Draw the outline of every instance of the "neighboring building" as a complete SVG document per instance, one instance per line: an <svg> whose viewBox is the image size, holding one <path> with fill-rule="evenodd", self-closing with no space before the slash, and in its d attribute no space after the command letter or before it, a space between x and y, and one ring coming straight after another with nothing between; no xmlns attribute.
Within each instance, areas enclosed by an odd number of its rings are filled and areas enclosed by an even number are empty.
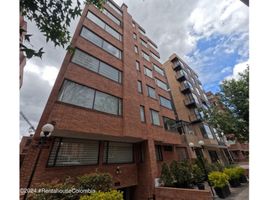
<svg viewBox="0 0 268 200"><path fill-rule="evenodd" d="M19 56L20 60L20 64L19 75L20 87L22 86L23 80L23 75L24 67L26 64L26 58L23 52L21 51L20 50L20 54ZM21 15L20 17L20 29L24 29L26 32L27 28L27 24L23 17ZM20 36L20 42L22 42L24 38L25 32Z"/></svg>
<svg viewBox="0 0 268 200"><path fill-rule="evenodd" d="M202 85L197 75L181 58L175 54L172 54L169 58L163 65L164 66L174 104L178 119L184 126L182 127L185 139L186 144L193 143L195 147L195 153L191 151L191 157L194 158L199 154L203 155L209 162L213 162L220 161L225 164L228 164L232 160L225 144L224 139L220 133L217 133L216 129L209 126L204 120L204 114L200 109L209 109L210 104L206 95L202 87ZM204 142L204 150L202 154L201 147L197 142L201 140L205 141Z"/></svg>
<svg viewBox="0 0 268 200"><path fill-rule="evenodd" d="M188 158L187 146L182 143L184 137L177 132L173 132L169 122L176 120L165 74L159 59L159 55L156 45L147 37L143 28L133 20L131 15L127 11L127 7L124 3L121 8L109 0L102 12L93 6L86 6L77 27L72 40L72 45L75 49L74 54L67 52L34 136L32 144L25 157L21 169L21 188L33 187L42 182L49 182L56 178L61 180L67 176L76 177L98 170L108 172L113 176L114 187L125 191L125 199L146 200L153 197L154 193L155 179L159 177L162 163L174 160L182 160ZM36 145L43 125L52 121L56 122L55 129L43 148L35 166L35 161L39 154Z"/></svg>
<svg viewBox="0 0 268 200"><path fill-rule="evenodd" d="M225 133L228 143L228 149L230 152L234 161L237 162L241 162L248 161L249 155L249 148L248 143L242 143L238 141L234 134L230 133ZM212 105L216 107L220 110L224 112L225 108L226 109L222 103L221 103L219 95L211 93L210 91L206 93L209 101L211 104Z"/></svg>

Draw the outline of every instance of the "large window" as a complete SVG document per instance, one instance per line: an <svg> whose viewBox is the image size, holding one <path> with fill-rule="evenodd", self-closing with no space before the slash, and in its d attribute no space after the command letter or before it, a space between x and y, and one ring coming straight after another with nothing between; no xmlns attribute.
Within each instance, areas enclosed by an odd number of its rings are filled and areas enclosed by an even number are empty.
<svg viewBox="0 0 268 200"><path fill-rule="evenodd" d="M150 62L150 58L149 55L142 51L142 57L148 61Z"/></svg>
<svg viewBox="0 0 268 200"><path fill-rule="evenodd" d="M144 47L148 47L146 42L145 41L141 39L141 43Z"/></svg>
<svg viewBox="0 0 268 200"><path fill-rule="evenodd" d="M145 110L144 106L140 106L140 114L141 122L145 122L146 121L145 116Z"/></svg>
<svg viewBox="0 0 268 200"><path fill-rule="evenodd" d="M155 145L156 160L159 161L163 161L162 149L161 145Z"/></svg>
<svg viewBox="0 0 268 200"><path fill-rule="evenodd" d="M50 154L48 162L48 166L61 166L82 165L89 165L96 164L98 163L99 147L99 142L97 141L85 140L78 139L60 138L56 138L54 142L52 150Z"/></svg>
<svg viewBox="0 0 268 200"><path fill-rule="evenodd" d="M65 80L60 93L58 100L67 103L79 106L96 110L116 115L121 115L121 99L117 97L89 88L85 86L80 85L71 81Z"/></svg>
<svg viewBox="0 0 268 200"><path fill-rule="evenodd" d="M159 113L157 111L150 109L151 115L152 124L155 125L160 125Z"/></svg>
<svg viewBox="0 0 268 200"><path fill-rule="evenodd" d="M121 25L121 21L118 19L107 10L104 8L102 12L108 17L115 23L120 26Z"/></svg>
<svg viewBox="0 0 268 200"><path fill-rule="evenodd" d="M176 121L172 119L165 117L163 117L163 121L165 130L176 132L178 132L177 127L176 129L177 125L176 127Z"/></svg>
<svg viewBox="0 0 268 200"><path fill-rule="evenodd" d="M140 81L136 82L138 83L138 92L141 93L142 93L142 82Z"/></svg>
<svg viewBox="0 0 268 200"><path fill-rule="evenodd" d="M154 64L153 65L154 70L163 76L164 76L164 72L161 68Z"/></svg>
<svg viewBox="0 0 268 200"><path fill-rule="evenodd" d="M105 142L104 149L103 163L132 163L133 161L133 144L131 143L113 142Z"/></svg>
<svg viewBox="0 0 268 200"><path fill-rule="evenodd" d="M201 125L200 128L201 132L205 138L214 139L213 133L211 131L209 126L205 124Z"/></svg>
<svg viewBox="0 0 268 200"><path fill-rule="evenodd" d="M120 50L104 40L100 37L88 29L84 27L83 27L81 32L81 36L103 49L109 53L120 59L122 54L121 50Z"/></svg>
<svg viewBox="0 0 268 200"><path fill-rule="evenodd" d="M87 17L89 19L95 23L107 32L117 39L121 41L122 39L121 33L120 35L116 30L115 30L99 18L97 16L90 12L88 12Z"/></svg>
<svg viewBox="0 0 268 200"><path fill-rule="evenodd" d="M98 73L108 78L117 82L121 83L121 71L120 71L116 69L111 66L104 63L98 59L91 56L78 49L76 49L74 54L72 58L72 62L86 68L90 70Z"/></svg>
<svg viewBox="0 0 268 200"><path fill-rule="evenodd" d="M168 88L167 84L157 79L156 78L156 83L158 86L159 87L167 91L168 89Z"/></svg>
<svg viewBox="0 0 268 200"><path fill-rule="evenodd" d="M152 70L148 69L150 68L144 67L144 74L151 78L153 78Z"/></svg>
<svg viewBox="0 0 268 200"><path fill-rule="evenodd" d="M160 58L157 56L152 52L151 51L151 55L155 60L159 61Z"/></svg>
<svg viewBox="0 0 268 200"><path fill-rule="evenodd" d="M156 99L156 96L155 89L147 85L147 92L149 97Z"/></svg>
<svg viewBox="0 0 268 200"><path fill-rule="evenodd" d="M167 108L172 109L172 105L170 100L161 96L159 96L160 100L160 105L161 105Z"/></svg>

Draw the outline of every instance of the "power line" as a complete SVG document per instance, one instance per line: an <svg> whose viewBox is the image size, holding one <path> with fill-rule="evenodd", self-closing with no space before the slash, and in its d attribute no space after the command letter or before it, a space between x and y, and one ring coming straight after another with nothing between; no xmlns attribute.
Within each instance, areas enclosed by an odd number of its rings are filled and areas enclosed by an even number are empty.
<svg viewBox="0 0 268 200"><path fill-rule="evenodd" d="M20 111L20 114L23 118L28 124L30 126L29 130L33 130L35 132L36 131L34 127L28 119L23 113L24 112Z"/></svg>

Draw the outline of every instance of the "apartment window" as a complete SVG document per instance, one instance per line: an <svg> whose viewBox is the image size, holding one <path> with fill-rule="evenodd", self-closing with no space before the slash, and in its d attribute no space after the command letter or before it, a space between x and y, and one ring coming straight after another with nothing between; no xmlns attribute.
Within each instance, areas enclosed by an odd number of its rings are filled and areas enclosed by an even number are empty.
<svg viewBox="0 0 268 200"><path fill-rule="evenodd" d="M158 112L154 110L150 109L152 122L153 125L160 125L159 112Z"/></svg>
<svg viewBox="0 0 268 200"><path fill-rule="evenodd" d="M210 156L212 163L214 163L218 161L219 161L219 159L218 155L216 151L208 150L208 152Z"/></svg>
<svg viewBox="0 0 268 200"><path fill-rule="evenodd" d="M87 18L89 19L99 26L114 37L120 41L122 40L122 38L121 34L120 34L111 27L108 25L103 21L95 15L93 13L89 12L88 11Z"/></svg>
<svg viewBox="0 0 268 200"><path fill-rule="evenodd" d="M144 74L151 78L153 78L152 70L151 70L146 67L144 67Z"/></svg>
<svg viewBox="0 0 268 200"><path fill-rule="evenodd" d="M104 8L102 12L115 23L120 26L121 25L121 21L118 19L107 10Z"/></svg>
<svg viewBox="0 0 268 200"><path fill-rule="evenodd" d="M166 130L174 132L178 132L177 128L176 127L176 120L171 119L166 117L163 117L163 121L165 130Z"/></svg>
<svg viewBox="0 0 268 200"><path fill-rule="evenodd" d="M109 43L104 40L100 37L88 29L84 27L83 27L81 32L81 36L103 49L109 53L120 59L122 54L121 50L118 49Z"/></svg>
<svg viewBox="0 0 268 200"><path fill-rule="evenodd" d="M140 81L136 82L138 83L138 92L141 93L142 93L142 82Z"/></svg>
<svg viewBox="0 0 268 200"><path fill-rule="evenodd" d="M159 61L160 58L157 56L152 52L151 51L151 55L155 60Z"/></svg>
<svg viewBox="0 0 268 200"><path fill-rule="evenodd" d="M155 145L156 160L159 161L163 161L163 158L161 145Z"/></svg>
<svg viewBox="0 0 268 200"><path fill-rule="evenodd" d="M121 17L122 15L122 11L118 8L112 3L109 1L107 1L107 3L112 9L113 7L113 11L114 9L116 13L117 12Z"/></svg>
<svg viewBox="0 0 268 200"><path fill-rule="evenodd" d="M157 46L152 43L153 42L148 41L149 45L154 48L157 49Z"/></svg>
<svg viewBox="0 0 268 200"><path fill-rule="evenodd" d="M65 80L60 92L58 100L62 102L63 102L79 106L96 110L116 115L121 115L121 101L122 100L117 97L86 87L68 80Z"/></svg>
<svg viewBox="0 0 268 200"><path fill-rule="evenodd" d="M149 55L142 51L142 57L148 61L150 61Z"/></svg>
<svg viewBox="0 0 268 200"><path fill-rule="evenodd" d="M91 165L98 164L99 148L99 142L97 141L76 139L62 138L56 138L53 144L52 150L49 157L48 162L48 166L62 166L83 165Z"/></svg>
<svg viewBox="0 0 268 200"><path fill-rule="evenodd" d="M156 99L156 96L155 89L147 85L147 88L148 96L152 98Z"/></svg>
<svg viewBox="0 0 268 200"><path fill-rule="evenodd" d="M201 132L205 138L214 139L213 135L208 125L204 124L203 123L200 127Z"/></svg>
<svg viewBox="0 0 268 200"><path fill-rule="evenodd" d="M140 114L141 122L145 122L146 121L145 118L145 110L144 106L140 106Z"/></svg>
<svg viewBox="0 0 268 200"><path fill-rule="evenodd" d="M193 90L193 88L192 84L188 81L183 81L182 84L186 89L188 87Z"/></svg>
<svg viewBox="0 0 268 200"><path fill-rule="evenodd" d="M168 88L167 84L157 79L156 78L156 82L157 86L167 91L168 89Z"/></svg>
<svg viewBox="0 0 268 200"><path fill-rule="evenodd" d="M172 105L170 100L164 97L160 96L159 97L160 101L160 105L161 105L167 108L172 109Z"/></svg>
<svg viewBox="0 0 268 200"><path fill-rule="evenodd" d="M111 163L132 163L133 161L133 144L131 143L116 142L112 142L108 141L109 142L105 142L104 147L104 151L103 162L108 164Z"/></svg>
<svg viewBox="0 0 268 200"><path fill-rule="evenodd" d="M88 69L95 72L100 74L108 78L117 82L121 83L121 78L122 74L121 71L120 71L109 65L104 63L98 59L93 57L86 53L78 49L76 49L74 54L72 58L72 62Z"/></svg>
<svg viewBox="0 0 268 200"><path fill-rule="evenodd" d="M178 155L178 161L183 161L188 159L187 149L185 148L177 147L179 148L176 148Z"/></svg>
<svg viewBox="0 0 268 200"><path fill-rule="evenodd" d="M164 76L164 72L161 68L154 64L153 65L154 70L163 76Z"/></svg>
<svg viewBox="0 0 268 200"><path fill-rule="evenodd" d="M145 41L141 39L141 43L144 47L148 47L146 42Z"/></svg>
<svg viewBox="0 0 268 200"><path fill-rule="evenodd" d="M133 28L135 28L135 23L133 21L132 24Z"/></svg>
<svg viewBox="0 0 268 200"><path fill-rule="evenodd" d="M139 54L138 53L138 48L135 44L134 49L135 53Z"/></svg>
<svg viewBox="0 0 268 200"><path fill-rule="evenodd" d="M198 88L196 88L196 91L199 96L201 96L201 94Z"/></svg>
<svg viewBox="0 0 268 200"><path fill-rule="evenodd" d="M193 92L192 95L193 98L196 103L199 103L199 101L197 97Z"/></svg>
<svg viewBox="0 0 268 200"><path fill-rule="evenodd" d="M137 60L136 62L136 70L139 71L140 71L140 64Z"/></svg>
<svg viewBox="0 0 268 200"><path fill-rule="evenodd" d="M137 39L137 34L135 33L133 33L133 37L136 41Z"/></svg>

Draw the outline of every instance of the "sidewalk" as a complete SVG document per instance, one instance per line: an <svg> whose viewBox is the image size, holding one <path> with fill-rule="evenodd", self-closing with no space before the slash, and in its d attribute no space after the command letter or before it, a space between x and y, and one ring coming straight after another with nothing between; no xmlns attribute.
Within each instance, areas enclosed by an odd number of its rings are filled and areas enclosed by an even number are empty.
<svg viewBox="0 0 268 200"><path fill-rule="evenodd" d="M226 200L248 200L249 198L249 183L242 183L240 187L236 188L231 188L230 186L231 195L228 197L224 199ZM213 198L216 200L220 200L222 198L215 197L217 198Z"/></svg>

